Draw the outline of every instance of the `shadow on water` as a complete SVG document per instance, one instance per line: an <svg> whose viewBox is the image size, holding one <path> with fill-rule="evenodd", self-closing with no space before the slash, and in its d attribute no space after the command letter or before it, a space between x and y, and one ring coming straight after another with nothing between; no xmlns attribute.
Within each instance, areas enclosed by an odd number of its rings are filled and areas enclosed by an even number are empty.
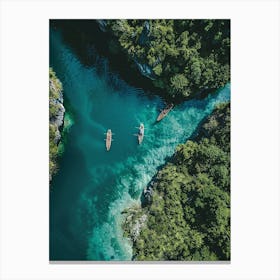
<svg viewBox="0 0 280 280"><path fill-rule="evenodd" d="M109 67L114 73L118 73L122 79L118 79L121 83L123 78L126 82L126 83L137 88L137 87L145 90L147 94L162 93L160 89L155 87L150 79L146 78L139 72L134 63L128 61L126 54L121 51L116 53L112 53L109 48L111 42L116 39L108 32L104 32L100 30L99 26L95 20L50 20L50 27L61 30L64 41L79 58L82 64L86 67L96 66L100 61L100 56L106 57L109 62Z"/></svg>
<svg viewBox="0 0 280 280"><path fill-rule="evenodd" d="M79 150L71 144L71 139L69 141L62 158L60 158L59 163L60 169L57 175L53 178L50 195L50 259L55 260L80 260L85 259L86 241L85 230L86 226L81 220L80 222L76 212L77 202L77 197L81 191L80 178L83 178L84 181L90 182L90 174L87 169L86 164ZM72 164L67 164L72 160ZM68 193L65 189L69 189ZM68 245L72 243L72 247Z"/></svg>

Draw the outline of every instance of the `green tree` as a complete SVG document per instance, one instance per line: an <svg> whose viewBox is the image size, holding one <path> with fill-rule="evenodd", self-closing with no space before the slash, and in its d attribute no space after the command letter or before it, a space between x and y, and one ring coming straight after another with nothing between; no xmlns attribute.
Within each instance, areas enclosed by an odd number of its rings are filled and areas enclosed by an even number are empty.
<svg viewBox="0 0 280 280"><path fill-rule="evenodd" d="M158 20L107 20L108 26L119 45L127 54L129 59L134 60L136 58L138 62L145 64L150 66L154 73L153 78L153 84L161 89L171 97L189 98L195 96L196 93L202 89L212 88L214 89L225 85L230 79L230 21L226 20Z"/></svg>
<svg viewBox="0 0 280 280"><path fill-rule="evenodd" d="M230 254L230 160L230 133L229 129L230 121L230 104L221 104L201 126L198 138L178 146L174 157L157 174L153 186L153 198L152 203L140 208L135 216L147 215L147 219L139 235L133 243L133 251L136 260L192 260L199 261L230 260ZM123 226L127 236L131 237L130 229L137 222L132 219Z"/></svg>

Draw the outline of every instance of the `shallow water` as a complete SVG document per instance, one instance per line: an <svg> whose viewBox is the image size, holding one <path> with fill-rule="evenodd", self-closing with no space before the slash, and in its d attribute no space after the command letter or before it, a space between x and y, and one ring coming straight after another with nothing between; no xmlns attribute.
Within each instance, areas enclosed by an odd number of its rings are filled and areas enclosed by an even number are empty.
<svg viewBox="0 0 280 280"><path fill-rule="evenodd" d="M123 237L121 226L122 217L121 212L131 204L138 203L142 191L160 166L165 163L166 158L172 155L176 146L186 141L196 129L199 123L212 112L215 105L230 99L230 84L203 100L193 100L176 107L168 116L159 123L155 123L160 108L165 106L159 97L152 97L140 89L130 87L115 74L110 72L107 61L99 57L91 50L94 64L92 68L84 67L73 53L63 42L59 33L51 29L50 36L50 63L64 87L64 95L71 108L71 112L74 117L74 123L69 130L63 156L59 161L60 170L52 181L50 197L50 260L130 260L132 256L132 248L128 240ZM145 136L142 145L138 145L137 139L134 135L141 121L145 124ZM114 134L111 149L108 153L105 148L104 133L110 128Z"/></svg>

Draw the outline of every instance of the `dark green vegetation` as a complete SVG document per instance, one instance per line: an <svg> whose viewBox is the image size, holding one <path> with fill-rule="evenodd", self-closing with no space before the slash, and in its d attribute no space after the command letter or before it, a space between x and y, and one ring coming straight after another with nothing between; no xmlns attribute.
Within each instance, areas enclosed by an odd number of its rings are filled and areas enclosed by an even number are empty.
<svg viewBox="0 0 280 280"><path fill-rule="evenodd" d="M198 136L192 141L188 141L184 144L179 145L173 158L157 174L151 187L152 196L146 196L144 207L137 209L128 209L123 227L126 235L132 239L133 243L134 259L139 260L183 260L188 261L230 260L230 104L226 103L217 107L200 128Z"/></svg>
<svg viewBox="0 0 280 280"><path fill-rule="evenodd" d="M49 70L49 168L50 180L57 171L58 167L56 162L59 151L59 147L60 135L59 129L62 124L60 119L58 122L58 118L63 107L63 112L64 114L64 109L61 102L62 96L62 85L59 79L57 78L55 73L51 67ZM63 119L63 113L62 116Z"/></svg>
<svg viewBox="0 0 280 280"><path fill-rule="evenodd" d="M109 46L112 53L117 53L121 51L125 51L129 58L136 63L143 74L153 80L154 86L167 92L167 97L175 99L184 99L194 97L195 94L207 89L216 89L225 85L230 79L230 20L107 20L106 27L114 36L118 40L111 40Z"/></svg>

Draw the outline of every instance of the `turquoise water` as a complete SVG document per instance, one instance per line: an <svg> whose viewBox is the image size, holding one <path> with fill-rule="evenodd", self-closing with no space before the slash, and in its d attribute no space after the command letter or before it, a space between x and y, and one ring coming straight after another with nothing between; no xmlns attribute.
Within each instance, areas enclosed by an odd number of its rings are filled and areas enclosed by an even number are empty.
<svg viewBox="0 0 280 280"><path fill-rule="evenodd" d="M122 218L121 211L133 204L138 203L142 191L160 166L165 163L166 158L172 155L176 146L190 137L201 121L211 113L215 105L230 99L230 84L216 93L202 100L189 101L177 107L163 120L159 123L155 123L159 110L165 106L160 98L147 95L143 90L129 86L115 74L110 72L107 61L94 54L95 60L94 66L90 68L84 67L73 53L63 42L59 33L51 30L50 35L50 64L53 68L64 85L64 95L71 107L71 112L74 117L74 123L69 129L63 157L59 161L60 170L52 181L50 197L50 260L130 260L132 256L132 250L130 242L124 238L121 226ZM134 135L141 121L145 126L145 137L143 143L139 146ZM114 134L110 152L106 151L104 138L106 131L110 128Z"/></svg>

